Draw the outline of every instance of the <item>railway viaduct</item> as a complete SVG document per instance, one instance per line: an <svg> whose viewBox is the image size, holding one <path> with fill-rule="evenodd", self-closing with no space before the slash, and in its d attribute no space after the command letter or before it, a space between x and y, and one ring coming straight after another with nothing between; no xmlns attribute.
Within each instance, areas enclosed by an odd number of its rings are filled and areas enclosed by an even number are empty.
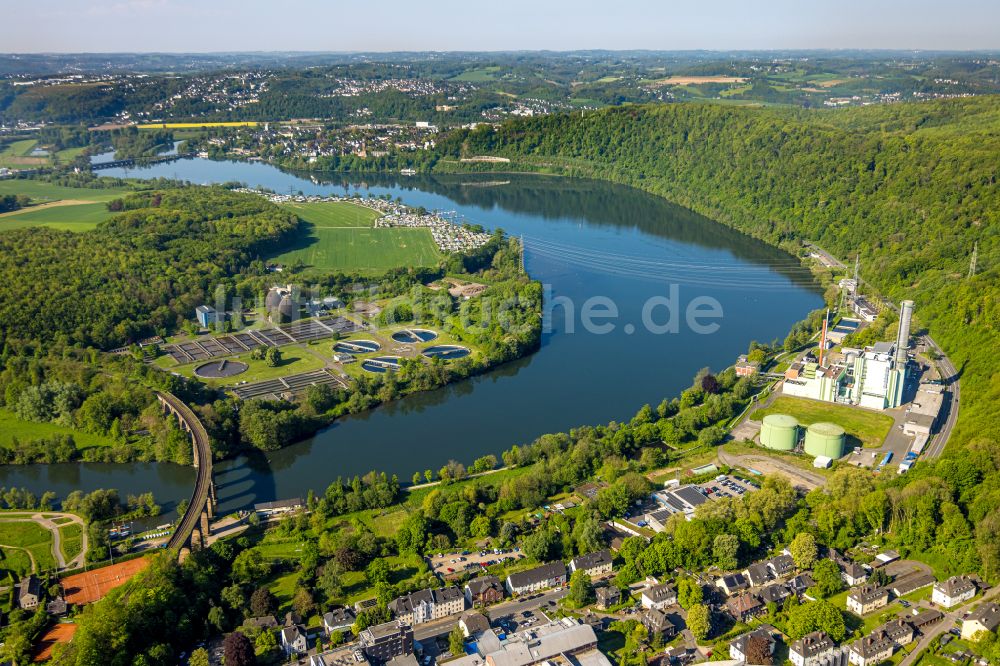
<svg viewBox="0 0 1000 666"><path fill-rule="evenodd" d="M217 502L212 467L212 456L208 434L201 422L188 405L170 393L158 392L156 394L165 414L174 415L181 429L190 435L193 449L193 464L197 471L196 483L188 506L178 526L169 540L167 547L176 550L182 559L191 550L199 549L207 546L207 539L210 533L209 521L213 518Z"/></svg>

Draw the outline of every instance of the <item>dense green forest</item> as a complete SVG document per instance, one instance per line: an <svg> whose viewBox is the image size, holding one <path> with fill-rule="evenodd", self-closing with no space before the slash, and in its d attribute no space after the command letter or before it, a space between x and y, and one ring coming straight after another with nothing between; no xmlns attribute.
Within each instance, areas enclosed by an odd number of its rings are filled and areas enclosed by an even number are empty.
<svg viewBox="0 0 1000 666"><path fill-rule="evenodd" d="M188 188L132 194L108 205L120 213L91 232L77 233L42 228L13 230L0 236L0 316L3 336L10 339L56 340L108 348L178 327L205 298L214 285L247 267L259 254L264 243L278 240L297 227L299 219L260 197L234 193L223 188Z"/></svg>
<svg viewBox="0 0 1000 666"><path fill-rule="evenodd" d="M602 178L648 190L759 238L800 252L802 240L810 240L847 260L860 253L862 277L892 299L913 298L918 316L960 369L964 398L954 439L957 446L993 432L997 423L992 406L1000 399L999 362L993 352L1000 337L1000 244L999 240L1000 112L995 96L825 112L723 107L712 105L633 106L585 113L558 114L451 133L437 144L447 157L492 154L514 157L514 168ZM975 277L967 277L971 255L978 242L978 269Z"/></svg>

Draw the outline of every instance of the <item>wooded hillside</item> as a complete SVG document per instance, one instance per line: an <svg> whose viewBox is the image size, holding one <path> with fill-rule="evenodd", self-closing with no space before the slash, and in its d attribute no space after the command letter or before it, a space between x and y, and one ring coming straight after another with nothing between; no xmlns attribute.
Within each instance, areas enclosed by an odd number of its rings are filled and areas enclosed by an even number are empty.
<svg viewBox="0 0 1000 666"><path fill-rule="evenodd" d="M979 436L990 436L999 421L990 406L1000 400L1000 361L994 352L1000 339L1000 281L998 227L1000 220L1000 106L995 96L831 111L807 111L694 104L620 107L593 112L545 116L452 133L437 144L447 156L500 155L512 157L516 168L609 179L655 193L759 238L799 251L801 240L813 241L846 261L860 252L863 277L892 299L913 298L918 316L961 370L963 404L953 442L966 443ZM977 241L979 248L977 276L967 279L971 254Z"/></svg>

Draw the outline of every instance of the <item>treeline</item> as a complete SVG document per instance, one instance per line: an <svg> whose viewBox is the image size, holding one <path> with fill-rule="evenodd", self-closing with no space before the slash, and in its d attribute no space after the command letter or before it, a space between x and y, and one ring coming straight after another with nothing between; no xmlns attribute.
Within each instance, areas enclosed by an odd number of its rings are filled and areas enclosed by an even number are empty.
<svg viewBox="0 0 1000 666"><path fill-rule="evenodd" d="M911 298L917 302L917 313L962 372L964 402L954 437L958 445L998 425L991 405L1000 399L997 355L981 353L1000 343L1000 268L998 164L1000 113L994 96L822 112L741 108L693 104L615 108L582 114L560 114L506 122L496 129L488 127L453 132L440 138L437 148L448 158L482 154L510 156L515 162L503 168L537 169L605 179L648 190L757 237L800 253L800 240L810 240L845 259L860 253L862 277L896 300ZM979 243L977 276L966 279L974 244Z"/></svg>
<svg viewBox="0 0 1000 666"><path fill-rule="evenodd" d="M138 159L155 156L159 152L172 147L173 135L169 130L157 129L147 129L141 130L134 125L120 130L111 131L111 143L114 148L116 159Z"/></svg>
<svg viewBox="0 0 1000 666"><path fill-rule="evenodd" d="M129 195L108 205L126 210L92 231L77 233L38 228L13 230L0 236L0 318L5 338L48 341L61 338L69 342L106 348L173 330L190 317L194 307L207 299L207 286L226 281L256 259L266 244L275 242L298 226L297 218L260 197L230 192L221 188L190 187Z"/></svg>

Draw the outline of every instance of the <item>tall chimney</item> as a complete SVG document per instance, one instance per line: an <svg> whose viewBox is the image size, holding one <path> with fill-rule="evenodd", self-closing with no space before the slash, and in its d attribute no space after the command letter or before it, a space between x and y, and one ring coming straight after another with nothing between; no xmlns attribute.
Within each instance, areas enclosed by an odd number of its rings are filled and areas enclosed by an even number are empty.
<svg viewBox="0 0 1000 666"><path fill-rule="evenodd" d="M896 359L897 363L905 363L907 359L907 351L909 343L910 329L912 314L914 307L914 302L910 300L904 300L901 304L898 334L896 344Z"/></svg>
<svg viewBox="0 0 1000 666"><path fill-rule="evenodd" d="M819 347L818 362L818 367L823 367L823 362L826 346L827 332L829 317L829 309L827 309L823 322Z"/></svg>

